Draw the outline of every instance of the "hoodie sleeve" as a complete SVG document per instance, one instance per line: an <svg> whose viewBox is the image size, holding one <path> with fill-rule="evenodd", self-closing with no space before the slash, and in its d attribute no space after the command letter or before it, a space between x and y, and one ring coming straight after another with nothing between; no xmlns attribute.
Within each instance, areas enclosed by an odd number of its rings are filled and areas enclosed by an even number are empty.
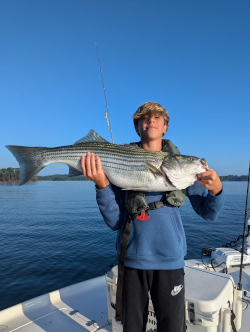
<svg viewBox="0 0 250 332"><path fill-rule="evenodd" d="M219 195L215 196L212 194L206 189L199 185L197 181L193 184L193 185L187 188L186 194L189 199L192 206L196 213L202 217L204 219L209 222L214 222L217 218L224 205L224 192L223 188L221 192Z"/></svg>
<svg viewBox="0 0 250 332"><path fill-rule="evenodd" d="M96 189L96 198L99 209L102 215L104 220L109 227L114 231L118 230L121 226L124 218L124 211L125 203L124 192L118 187L110 183L106 188L102 189Z"/></svg>

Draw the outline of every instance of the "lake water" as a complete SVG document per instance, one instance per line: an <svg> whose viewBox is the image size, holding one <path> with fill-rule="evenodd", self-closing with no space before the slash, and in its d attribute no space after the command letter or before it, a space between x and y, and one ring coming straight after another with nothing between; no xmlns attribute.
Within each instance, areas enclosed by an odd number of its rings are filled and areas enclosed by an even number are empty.
<svg viewBox="0 0 250 332"><path fill-rule="evenodd" d="M95 200L95 191L93 182L82 182L31 182L23 186L19 187L17 183L0 183L0 276L0 310L51 291L85 280L102 275L109 270L110 265L115 262L115 247L116 233L108 228L102 218ZM223 210L215 223L208 223L198 216L193 210L188 199L181 209L181 213L187 239L188 249L187 259L200 257L201 249L205 247L218 247L237 238L243 232L243 228L247 182L223 182L226 200Z"/></svg>

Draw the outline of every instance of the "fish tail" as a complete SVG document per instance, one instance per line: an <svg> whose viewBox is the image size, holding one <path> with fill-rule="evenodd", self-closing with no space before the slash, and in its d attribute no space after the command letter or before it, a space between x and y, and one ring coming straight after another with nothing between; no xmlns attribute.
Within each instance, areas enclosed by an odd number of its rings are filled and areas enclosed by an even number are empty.
<svg viewBox="0 0 250 332"><path fill-rule="evenodd" d="M45 150L47 148L39 147L27 147L23 146L7 145L6 147L14 156L18 162L20 166L20 177L21 177L19 185L23 185L27 182L46 166L49 164L45 163L43 159L42 160L41 152Z"/></svg>

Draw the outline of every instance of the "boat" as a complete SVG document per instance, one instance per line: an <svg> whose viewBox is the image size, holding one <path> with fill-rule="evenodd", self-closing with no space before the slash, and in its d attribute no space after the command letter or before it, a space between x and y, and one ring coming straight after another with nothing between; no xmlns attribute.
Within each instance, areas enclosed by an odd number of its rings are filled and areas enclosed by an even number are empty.
<svg viewBox="0 0 250 332"><path fill-rule="evenodd" d="M205 248L202 253L201 259L191 259L185 261L185 294L186 316L186 331L191 332L250 332L250 218L248 224L248 231L245 242L245 234L243 238L244 245L238 245L235 239L234 244L220 248ZM51 292L0 311L0 332L84 332L88 331L111 332L123 332L122 323L115 320L115 311L118 271L118 266L114 266L109 272L102 276L88 280ZM152 302L149 295L148 318L146 332L157 332L157 322ZM112 143L113 139L104 85L103 84L106 106L105 117L111 133ZM103 81L99 56L97 51L101 75ZM249 165L248 187L249 189L250 167ZM247 204L246 202L245 219L246 224ZM239 273L241 276L239 281Z"/></svg>
<svg viewBox="0 0 250 332"><path fill-rule="evenodd" d="M237 331L250 332L250 235L246 242L244 253L242 279L242 290L237 290L239 275L241 254L238 248L216 248L210 252L211 256L207 254L199 259L185 260L185 283L186 321L187 331L204 332L232 332ZM60 289L13 306L0 312L0 332L53 332L71 332L97 331L122 332L122 324L115 321L115 310L116 290L118 269L116 265L105 275L85 281ZM147 332L157 332L157 323L151 299L149 302ZM250 231L250 218L247 226Z"/></svg>

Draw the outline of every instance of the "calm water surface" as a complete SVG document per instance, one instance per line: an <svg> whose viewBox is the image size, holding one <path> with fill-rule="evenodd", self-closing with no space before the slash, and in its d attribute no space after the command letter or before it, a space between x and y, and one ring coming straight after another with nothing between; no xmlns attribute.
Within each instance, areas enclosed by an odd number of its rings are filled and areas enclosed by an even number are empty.
<svg viewBox="0 0 250 332"><path fill-rule="evenodd" d="M0 183L0 230L1 240L0 263L0 310L51 291L85 280L102 275L109 270L110 264L115 263L115 247L116 233L107 227L100 214L95 199L95 190L92 182L75 182L41 182L29 183L20 187L15 183ZM218 247L242 234L243 228L247 182L223 182L226 198L226 202L218 220L214 223L208 223L198 216L193 210L188 199L181 209L181 213L188 243L188 252L186 258L199 258L202 247Z"/></svg>

